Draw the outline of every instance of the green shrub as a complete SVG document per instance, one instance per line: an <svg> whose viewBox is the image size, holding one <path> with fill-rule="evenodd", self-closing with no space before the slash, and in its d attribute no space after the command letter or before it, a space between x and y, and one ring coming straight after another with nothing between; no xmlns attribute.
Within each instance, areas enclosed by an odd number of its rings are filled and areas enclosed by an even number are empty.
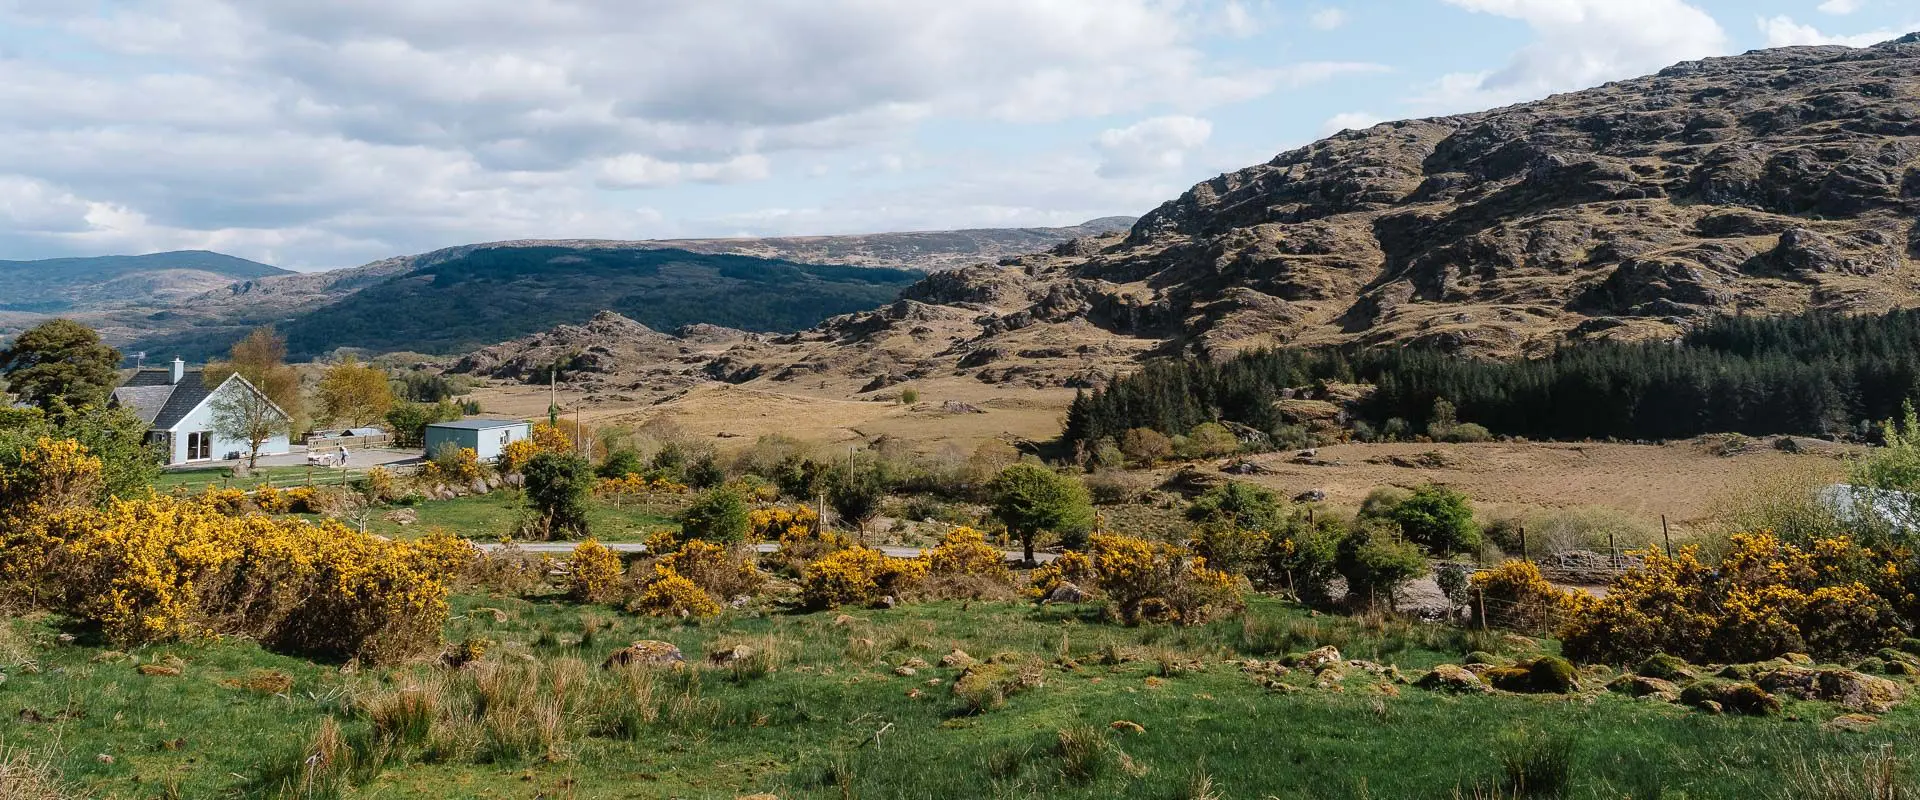
<svg viewBox="0 0 1920 800"><path fill-rule="evenodd" d="M629 448L619 448L609 453L597 470L599 477L616 479L641 474L647 469L638 452Z"/></svg>
<svg viewBox="0 0 1920 800"><path fill-rule="evenodd" d="M1363 500L1357 516L1368 519L1390 518L1394 510L1411 497L1411 492L1398 487L1387 486L1374 488Z"/></svg>
<svg viewBox="0 0 1920 800"><path fill-rule="evenodd" d="M1272 531L1280 525L1285 516L1286 504L1273 490L1255 484L1239 481L1229 481L1209 489L1194 500L1187 510L1187 519L1201 523L1224 522L1243 529L1262 531Z"/></svg>
<svg viewBox="0 0 1920 800"><path fill-rule="evenodd" d="M1466 495L1450 488L1428 485L1416 490L1409 498L1395 506L1389 515L1400 527L1407 539L1437 554L1474 551L1480 545L1480 528L1474 520L1471 506Z"/></svg>
<svg viewBox="0 0 1920 800"><path fill-rule="evenodd" d="M728 474L713 454L708 453L694 460L685 471L687 485L694 488L703 489L711 488L725 482Z"/></svg>
<svg viewBox="0 0 1920 800"><path fill-rule="evenodd" d="M722 485L700 494L679 517L686 538L697 539L719 543L738 543L745 540L750 528L750 513L747 502L737 489L730 485Z"/></svg>
<svg viewBox="0 0 1920 800"><path fill-rule="evenodd" d="M593 471L585 458L578 455L543 452L531 458L522 470L528 500L539 516L536 524L545 538L582 537L588 534L586 504L594 486Z"/></svg>
<svg viewBox="0 0 1920 800"><path fill-rule="evenodd" d="M1408 582L1426 573L1427 561L1420 547L1399 535L1388 526L1370 521L1355 528L1338 543L1336 561L1339 572L1347 580L1349 603L1368 608L1382 598L1391 606L1398 590Z"/></svg>

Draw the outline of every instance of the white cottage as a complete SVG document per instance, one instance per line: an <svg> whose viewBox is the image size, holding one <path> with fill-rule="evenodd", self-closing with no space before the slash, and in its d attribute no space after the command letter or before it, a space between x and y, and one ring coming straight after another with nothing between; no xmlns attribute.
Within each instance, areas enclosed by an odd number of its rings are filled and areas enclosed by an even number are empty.
<svg viewBox="0 0 1920 800"><path fill-rule="evenodd" d="M128 381L113 392L112 404L131 409L150 426L149 439L159 443L169 465L218 460L231 460L244 457L250 442L222 437L214 431L213 408L215 398L229 392L260 392L237 373L213 388L206 387L202 370L188 370L182 360L176 358L169 368L139 370ZM259 455L279 455L291 452L290 439L284 432L262 443Z"/></svg>

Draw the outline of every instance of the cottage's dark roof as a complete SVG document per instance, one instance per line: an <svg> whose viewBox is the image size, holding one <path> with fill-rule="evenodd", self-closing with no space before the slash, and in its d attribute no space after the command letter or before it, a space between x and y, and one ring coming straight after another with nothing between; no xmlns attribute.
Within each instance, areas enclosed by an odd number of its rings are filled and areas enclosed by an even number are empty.
<svg viewBox="0 0 1920 800"><path fill-rule="evenodd" d="M114 390L113 397L117 404L135 410L142 420L157 429L169 429L177 424L212 393L212 388L206 386L203 370L186 370L178 384L171 383L171 369L143 369L135 372L121 387Z"/></svg>
<svg viewBox="0 0 1920 800"><path fill-rule="evenodd" d="M153 422L153 427L161 429L170 429L190 413L213 392L213 388L206 386L201 371L187 371L181 382L172 387L173 391Z"/></svg>
<svg viewBox="0 0 1920 800"><path fill-rule="evenodd" d="M113 390L113 399L116 405L133 410L142 421L151 425L159 415L173 391L174 387L170 385L127 385Z"/></svg>

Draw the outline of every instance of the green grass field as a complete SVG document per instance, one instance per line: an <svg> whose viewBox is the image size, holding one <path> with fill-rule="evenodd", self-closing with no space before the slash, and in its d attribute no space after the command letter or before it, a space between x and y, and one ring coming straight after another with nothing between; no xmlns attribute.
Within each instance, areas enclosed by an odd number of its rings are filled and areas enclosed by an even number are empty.
<svg viewBox="0 0 1920 800"><path fill-rule="evenodd" d="M368 520L368 532L399 538L417 536L432 528L443 528L463 537L481 541L491 541L511 533L517 523L526 513L525 500L516 493L504 491L445 500L423 501L406 507L417 513L417 523L403 526L385 519L385 513L402 507L383 509ZM642 541L649 535L664 528L677 530L679 523L666 511L655 506L631 504L620 506L596 498L589 501L589 524L592 535L602 541Z"/></svg>
<svg viewBox="0 0 1920 800"><path fill-rule="evenodd" d="M429 665L357 673L268 653L243 640L176 645L116 654L82 640L62 644L55 619L12 620L0 645L3 744L49 757L82 797L118 798L302 796L282 793L329 716L347 741L370 742L375 718L408 686L465 686L436 694L443 699L497 692L493 707L419 729L335 796L374 798L728 798L763 791L785 798L1416 798L1497 797L1507 766L1565 762L1572 781L1563 796L1578 798L1848 798L1869 796L1857 784L1885 751L1901 756L1920 725L1920 714L1899 708L1862 733L1831 733L1822 724L1842 712L1824 704L1788 701L1784 715L1767 718L1721 717L1595 691L1572 696L1448 697L1354 671L1336 688L1313 688L1299 671L1281 679L1296 690L1269 691L1229 660L1265 659L1333 643L1349 657L1396 664L1411 676L1501 638L1416 623L1316 617L1284 601L1256 598L1246 618L1192 628L1113 626L1081 609L943 601L894 609L798 614L765 608L691 625L556 601L462 596L445 633L451 642L478 636L494 642L481 669L454 673ZM637 638L670 640L698 665L709 650L744 642L771 656L758 671L700 667L632 682L598 668L609 652ZM976 657L1037 668L1038 683L989 710L971 710L950 691L959 670L938 664L956 646ZM291 689L275 694L237 685L265 669L291 676ZM515 696L530 704L554 697L551 717L505 710ZM143 676L133 662L179 665L178 676ZM894 668L916 657L929 664L904 677ZM1117 721L1136 723L1143 732L1116 731Z"/></svg>
<svg viewBox="0 0 1920 800"><path fill-rule="evenodd" d="M334 485L341 481L341 473L335 470L316 468L310 469L303 466L257 468L247 478L235 478L230 467L221 466L163 471L153 482L155 490L166 494L179 487L189 492L198 492L210 487L232 487L249 489L271 480L274 485L283 488L308 484L309 478L315 485ZM364 475L364 470L349 470L348 480Z"/></svg>

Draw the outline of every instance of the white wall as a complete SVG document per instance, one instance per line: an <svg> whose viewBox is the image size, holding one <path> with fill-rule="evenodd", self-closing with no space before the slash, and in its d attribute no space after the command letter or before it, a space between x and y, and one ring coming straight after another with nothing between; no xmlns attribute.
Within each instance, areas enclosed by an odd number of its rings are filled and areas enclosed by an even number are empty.
<svg viewBox="0 0 1920 800"><path fill-rule="evenodd" d="M237 383L229 382L178 423L171 429L173 450L169 457L169 464L186 463L189 434L195 431L214 431L212 406L222 392L243 392L249 390ZM213 460L224 460L234 453L244 454L250 448L247 441L230 439L215 435L211 455ZM281 455L291 451L289 436L283 432L264 442L260 450L260 455Z"/></svg>

